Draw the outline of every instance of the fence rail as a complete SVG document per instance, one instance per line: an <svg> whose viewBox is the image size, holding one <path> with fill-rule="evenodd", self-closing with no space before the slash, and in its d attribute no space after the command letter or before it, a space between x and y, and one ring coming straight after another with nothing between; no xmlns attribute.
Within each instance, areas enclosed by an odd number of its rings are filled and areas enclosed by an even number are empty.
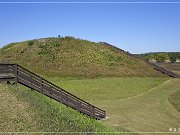
<svg viewBox="0 0 180 135"><path fill-rule="evenodd" d="M106 112L103 110L83 100L72 94L48 81L34 73L17 64L0 64L0 81L9 81L14 80L16 84L19 83L25 86L45 95L74 109L93 118L98 119L102 119L106 117Z"/></svg>

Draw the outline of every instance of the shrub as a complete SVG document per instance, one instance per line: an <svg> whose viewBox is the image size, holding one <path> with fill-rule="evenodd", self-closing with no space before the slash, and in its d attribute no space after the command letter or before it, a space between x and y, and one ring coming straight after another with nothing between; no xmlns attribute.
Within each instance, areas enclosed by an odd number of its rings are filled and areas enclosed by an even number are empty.
<svg viewBox="0 0 180 135"><path fill-rule="evenodd" d="M170 55L170 60L172 63L176 62L176 58L173 54L171 57Z"/></svg>
<svg viewBox="0 0 180 135"><path fill-rule="evenodd" d="M29 42L28 40L28 46L32 46L34 44L34 40L30 40Z"/></svg>

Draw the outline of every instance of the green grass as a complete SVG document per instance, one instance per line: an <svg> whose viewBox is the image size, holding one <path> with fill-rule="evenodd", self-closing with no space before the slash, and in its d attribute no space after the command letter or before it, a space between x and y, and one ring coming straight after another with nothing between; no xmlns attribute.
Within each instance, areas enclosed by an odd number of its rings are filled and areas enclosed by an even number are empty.
<svg viewBox="0 0 180 135"><path fill-rule="evenodd" d="M13 43L4 47L0 49L0 62L5 63L10 62L19 64L23 66L36 73L37 73L49 76L66 77L80 77L93 78L101 76L102 77L110 77L114 76L118 77L129 76L164 76L159 72L154 70L152 66L141 60L126 54L125 51L119 49L112 46L107 45L107 44L91 42L86 40L77 39L70 37L66 37L62 38L43 38L43 39L24 41L26 42Z"/></svg>
<svg viewBox="0 0 180 135"><path fill-rule="evenodd" d="M103 109L107 111L107 116L110 118L102 122L119 130L124 129L135 132L168 132L170 127L178 128L180 124L180 114L172 105L168 100L168 98L173 92L176 97L176 102L179 101L179 95L174 91L180 90L180 79L175 79L167 80L171 78L156 78L150 77L144 78L134 77L130 78L129 76L125 78L110 78L88 79L78 79L80 80L72 79L52 78L48 79L55 83L61 87L66 89L72 93L90 102Z"/></svg>
<svg viewBox="0 0 180 135"><path fill-rule="evenodd" d="M86 116L80 114L74 110L63 105L62 105L55 101L38 93L25 88L19 85L19 89L17 89L13 86L8 86L4 84L0 84L0 132L98 132L111 132L116 130L111 129L107 126L102 125L102 121L97 121ZM94 134L96 133L91 133Z"/></svg>
<svg viewBox="0 0 180 135"><path fill-rule="evenodd" d="M172 71L175 73L180 75L180 71Z"/></svg>
<svg viewBox="0 0 180 135"><path fill-rule="evenodd" d="M180 112L180 90L179 90L175 92L170 95L168 99L169 99L170 103Z"/></svg>
<svg viewBox="0 0 180 135"><path fill-rule="evenodd" d="M101 108L105 109L108 113L109 119L105 122L113 127L119 128L123 128L131 131L138 132L168 132L170 127L171 128L179 128L180 124L180 114L177 110L168 100L169 95L178 90L180 90L180 80L178 79L171 79L173 80L169 80L163 84L141 95L135 97L119 100L112 100L96 101L92 103L97 104L99 104ZM177 100L179 97L178 95Z"/></svg>
<svg viewBox="0 0 180 135"><path fill-rule="evenodd" d="M107 77L109 78L88 79L78 78L49 78L49 80L54 83L85 100L101 108L107 112L108 119L101 121L95 121L75 111L37 93L23 87L19 85L21 91L2 85L1 86L0 98L1 112L0 127L1 127L0 131L10 131L7 129L11 129L17 131L45 131L49 132L56 131L75 131L79 132L86 131L96 131L101 132L108 131L121 131L144 132L167 132L171 128L179 128L180 122L180 114L177 110L179 109L179 102L180 80L178 79L162 78L146 77L142 78L138 77L114 78ZM35 127L33 123L37 123ZM10 127L6 125L12 125Z"/></svg>
<svg viewBox="0 0 180 135"><path fill-rule="evenodd" d="M144 78L138 77L132 77L118 78L114 77L110 78L106 77L108 78L89 79L85 79L61 78L49 78L48 80L70 92L86 100L90 101L91 99L92 101L99 100L115 100L129 97L138 95L147 91L152 88L157 86L167 80L169 78L165 78L145 77Z"/></svg>

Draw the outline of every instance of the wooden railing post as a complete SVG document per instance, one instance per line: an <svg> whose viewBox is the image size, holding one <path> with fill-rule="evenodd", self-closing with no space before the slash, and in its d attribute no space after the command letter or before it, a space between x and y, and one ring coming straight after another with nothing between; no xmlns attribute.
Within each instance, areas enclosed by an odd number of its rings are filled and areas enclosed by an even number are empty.
<svg viewBox="0 0 180 135"><path fill-rule="evenodd" d="M16 64L15 63L14 68L15 79L15 83L17 87L18 81L18 65Z"/></svg>
<svg viewBox="0 0 180 135"><path fill-rule="evenodd" d="M63 102L62 95L62 89L59 90L60 94L60 98L61 104Z"/></svg>
<svg viewBox="0 0 180 135"><path fill-rule="evenodd" d="M93 118L95 115L95 109L93 105L91 105L91 112Z"/></svg>
<svg viewBox="0 0 180 135"><path fill-rule="evenodd" d="M44 79L40 78L40 90L42 94L43 92L43 80Z"/></svg>
<svg viewBox="0 0 180 135"><path fill-rule="evenodd" d="M30 73L29 77L32 79L33 79L33 77ZM31 86L33 85L32 82L33 81L30 82ZM31 92L33 90L32 86L31 88Z"/></svg>
<svg viewBox="0 0 180 135"><path fill-rule="evenodd" d="M8 71L8 65L5 65L5 71ZM8 73L6 73L7 75L8 77Z"/></svg>
<svg viewBox="0 0 180 135"><path fill-rule="evenodd" d="M77 108L79 112L81 108L81 103L78 99L78 101Z"/></svg>

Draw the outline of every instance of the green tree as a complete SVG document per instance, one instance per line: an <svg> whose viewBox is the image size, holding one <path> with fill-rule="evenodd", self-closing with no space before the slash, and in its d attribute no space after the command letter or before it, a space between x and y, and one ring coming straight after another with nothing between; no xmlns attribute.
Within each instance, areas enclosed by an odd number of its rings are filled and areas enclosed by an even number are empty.
<svg viewBox="0 0 180 135"><path fill-rule="evenodd" d="M172 63L176 62L176 56L175 55L171 55L170 58L170 60Z"/></svg>
<svg viewBox="0 0 180 135"><path fill-rule="evenodd" d="M156 54L155 58L157 62L163 62L168 59L168 54L166 53L160 53Z"/></svg>

